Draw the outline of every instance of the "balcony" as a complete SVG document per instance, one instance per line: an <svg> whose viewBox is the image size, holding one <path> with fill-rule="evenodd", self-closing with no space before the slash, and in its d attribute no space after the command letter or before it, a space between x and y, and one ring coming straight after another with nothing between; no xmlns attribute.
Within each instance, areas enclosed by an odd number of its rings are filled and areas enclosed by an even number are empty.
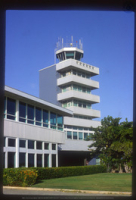
<svg viewBox="0 0 136 200"><path fill-rule="evenodd" d="M99 82L85 78L74 75L68 75L68 76L57 79L57 86L63 86L67 84L73 83L75 84L79 84L83 86L87 86L90 90L97 89L99 88Z"/></svg>
<svg viewBox="0 0 136 200"><path fill-rule="evenodd" d="M83 108L72 106L67 108L72 111L73 111L73 114L80 115L82 115L94 118L99 118L100 116L100 111L99 110L95 110L91 109Z"/></svg>
<svg viewBox="0 0 136 200"><path fill-rule="evenodd" d="M73 126L84 127L88 128L92 127L97 128L95 127L101 126L101 122L99 121L90 120L77 118L69 117L64 117L64 124L67 125Z"/></svg>
<svg viewBox="0 0 136 200"><path fill-rule="evenodd" d="M61 72L65 71L66 70L74 69L79 70L83 72L87 73L91 76L98 75L99 73L99 68L93 66L82 62L77 60L72 59L68 59L66 60L65 60L56 64L56 71Z"/></svg>
<svg viewBox="0 0 136 200"><path fill-rule="evenodd" d="M60 101L64 101L69 99L74 98L78 100L82 100L90 102L91 104L95 103L99 103L100 101L100 97L96 95L85 93L72 90L62 93L59 93L57 96L57 100Z"/></svg>

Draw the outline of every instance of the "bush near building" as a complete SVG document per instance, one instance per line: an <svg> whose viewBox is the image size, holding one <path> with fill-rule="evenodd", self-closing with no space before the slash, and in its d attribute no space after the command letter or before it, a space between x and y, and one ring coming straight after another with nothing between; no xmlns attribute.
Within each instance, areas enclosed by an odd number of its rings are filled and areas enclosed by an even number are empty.
<svg viewBox="0 0 136 200"><path fill-rule="evenodd" d="M95 165L91 166L82 166L64 167L60 167L44 168L40 167L26 168L8 168L3 170L3 185L6 186L6 185L11 186L20 186L24 187L33 185L35 184L37 180L50 179L66 177L75 176L86 175L100 173L105 173L107 170L105 165Z"/></svg>
<svg viewBox="0 0 136 200"><path fill-rule="evenodd" d="M3 185L6 186L4 185L13 186L21 186L23 187L30 186L36 183L36 180L38 175L36 170L35 169L25 168L6 168L8 169L3 169Z"/></svg>

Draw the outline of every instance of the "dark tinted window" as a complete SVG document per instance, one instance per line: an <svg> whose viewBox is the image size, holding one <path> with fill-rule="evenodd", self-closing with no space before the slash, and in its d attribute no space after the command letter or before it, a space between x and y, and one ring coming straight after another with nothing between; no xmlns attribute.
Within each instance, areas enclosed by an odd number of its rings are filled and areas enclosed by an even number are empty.
<svg viewBox="0 0 136 200"><path fill-rule="evenodd" d="M37 167L42 167L42 154L37 154Z"/></svg>
<svg viewBox="0 0 136 200"><path fill-rule="evenodd" d="M27 109L27 113L28 117L27 115L28 119L28 123L33 124L34 124L34 107L30 105L28 105Z"/></svg>
<svg viewBox="0 0 136 200"><path fill-rule="evenodd" d="M44 143L44 149L48 150L49 148L49 143Z"/></svg>
<svg viewBox="0 0 136 200"><path fill-rule="evenodd" d="M52 150L56 150L56 144L52 144Z"/></svg>
<svg viewBox="0 0 136 200"><path fill-rule="evenodd" d="M28 167L34 167L34 154L28 154Z"/></svg>
<svg viewBox="0 0 136 200"><path fill-rule="evenodd" d="M16 101L12 99L8 98L7 99L7 118L10 119L15 120L16 104Z"/></svg>
<svg viewBox="0 0 136 200"><path fill-rule="evenodd" d="M15 147L15 139L8 138L8 146L11 147Z"/></svg>
<svg viewBox="0 0 136 200"><path fill-rule="evenodd" d="M42 149L42 142L38 141L36 143L36 148L38 149Z"/></svg>
<svg viewBox="0 0 136 200"><path fill-rule="evenodd" d="M32 140L28 140L28 149L34 149L34 141Z"/></svg>
<svg viewBox="0 0 136 200"><path fill-rule="evenodd" d="M36 108L36 125L42 126L41 125L41 109L40 108Z"/></svg>
<svg viewBox="0 0 136 200"><path fill-rule="evenodd" d="M22 102L19 102L19 121L24 122L26 122L26 104Z"/></svg>
<svg viewBox="0 0 136 200"><path fill-rule="evenodd" d="M26 154L24 153L19 153L19 167L25 167Z"/></svg>
<svg viewBox="0 0 136 200"><path fill-rule="evenodd" d="M19 143L19 147L25 148L26 146L26 141L25 140L21 140L20 138Z"/></svg>

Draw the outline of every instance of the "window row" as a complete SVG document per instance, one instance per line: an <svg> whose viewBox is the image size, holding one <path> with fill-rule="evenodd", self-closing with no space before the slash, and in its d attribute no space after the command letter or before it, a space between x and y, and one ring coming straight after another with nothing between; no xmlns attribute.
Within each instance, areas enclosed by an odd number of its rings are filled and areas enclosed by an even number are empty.
<svg viewBox="0 0 136 200"><path fill-rule="evenodd" d="M89 93L90 94L91 93L90 89L82 86L77 85L73 84L75 85L66 86L62 87L62 92L66 92L72 90L79 91L80 92Z"/></svg>
<svg viewBox="0 0 136 200"><path fill-rule="evenodd" d="M13 99L6 97L5 96L4 113L4 117L8 119L15 120L17 120L17 112L19 116L18 119L21 123L22 122L45 127L59 130L63 131L63 116L57 114L52 112L51 111L49 115L49 111L42 109L38 107L35 107L31 105L19 101L19 107L17 110L17 101Z"/></svg>
<svg viewBox="0 0 136 200"><path fill-rule="evenodd" d="M83 101L72 100L70 101L65 101L62 103L62 107L66 108L67 107L73 106L78 107L90 109L92 109L92 108L91 104Z"/></svg>
<svg viewBox="0 0 136 200"><path fill-rule="evenodd" d="M28 153L28 157L26 154L27 153L19 152L19 167L45 167L49 167L49 154L36 154ZM7 166L7 168L15 168L16 166L16 161L17 158L16 154L18 153L12 152L7 152L7 158L5 155L5 151L3 154L3 167ZM52 154L51 157L52 167L56 167L56 154ZM28 162L28 166L27 165Z"/></svg>
<svg viewBox="0 0 136 200"><path fill-rule="evenodd" d="M92 118L93 117L79 115L74 115L74 118L86 119L91 120Z"/></svg>
<svg viewBox="0 0 136 200"><path fill-rule="evenodd" d="M73 126L65 125L64 128L67 129L79 130L92 131L93 131L93 128L89 128L81 127Z"/></svg>
<svg viewBox="0 0 136 200"><path fill-rule="evenodd" d="M85 78L90 79L90 75L87 74L76 70L71 69L73 70L66 71L62 73L61 72L61 77L64 77L70 75L74 75L79 76Z"/></svg>
<svg viewBox="0 0 136 200"><path fill-rule="evenodd" d="M90 138L92 133L78 132L72 131L74 132L70 131L67 131L67 139L80 140L86 140L88 137L89 136Z"/></svg>
<svg viewBox="0 0 136 200"><path fill-rule="evenodd" d="M91 65L89 65L87 64L79 61L76 61L77 64L84 67L91 69L93 69L94 71L95 67Z"/></svg>
<svg viewBox="0 0 136 200"><path fill-rule="evenodd" d="M49 143L39 141L29 140L19 139L19 147L22 148L34 149L41 150L49 150ZM7 146L6 143L6 139L4 136L4 148L5 146L10 147L16 147L16 139L14 138L7 138L8 142L7 140ZM51 144L51 150L56 150L56 144Z"/></svg>

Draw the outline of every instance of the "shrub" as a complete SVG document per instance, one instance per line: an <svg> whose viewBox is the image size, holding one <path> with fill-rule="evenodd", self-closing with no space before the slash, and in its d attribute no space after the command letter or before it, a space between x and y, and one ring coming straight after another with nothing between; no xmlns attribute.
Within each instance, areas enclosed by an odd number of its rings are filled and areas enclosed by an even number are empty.
<svg viewBox="0 0 136 200"><path fill-rule="evenodd" d="M16 186L30 186L34 184L35 184L37 177L37 171L33 169L25 168L7 168L9 169L4 169L3 172L3 185Z"/></svg>
<svg viewBox="0 0 136 200"><path fill-rule="evenodd" d="M105 165L95 165L91 166L81 166L65 167L59 167L45 168L39 167L35 168L35 167L30 169L35 169L37 171L38 175L37 180L48 179L58 178L65 177L74 176L87 175L91 174L102 173L106 172L106 170L107 170Z"/></svg>

